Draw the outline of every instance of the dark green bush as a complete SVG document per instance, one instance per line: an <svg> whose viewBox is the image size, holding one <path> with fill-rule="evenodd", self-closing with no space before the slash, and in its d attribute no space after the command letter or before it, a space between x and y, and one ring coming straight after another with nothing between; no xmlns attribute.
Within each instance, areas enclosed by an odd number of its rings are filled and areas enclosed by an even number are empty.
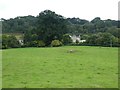
<svg viewBox="0 0 120 90"><path fill-rule="evenodd" d="M69 34L64 34L62 40L63 44L66 45L72 43L72 40Z"/></svg>
<svg viewBox="0 0 120 90"><path fill-rule="evenodd" d="M40 40L37 40L33 41L25 43L25 47L44 47L45 45L45 44L42 40L38 41Z"/></svg>
<svg viewBox="0 0 120 90"><path fill-rule="evenodd" d="M76 40L76 44L79 44L79 40Z"/></svg>
<svg viewBox="0 0 120 90"><path fill-rule="evenodd" d="M2 49L12 48L16 48L21 47L20 43L19 42L16 38L16 37L12 35L6 36L8 35L2 35Z"/></svg>

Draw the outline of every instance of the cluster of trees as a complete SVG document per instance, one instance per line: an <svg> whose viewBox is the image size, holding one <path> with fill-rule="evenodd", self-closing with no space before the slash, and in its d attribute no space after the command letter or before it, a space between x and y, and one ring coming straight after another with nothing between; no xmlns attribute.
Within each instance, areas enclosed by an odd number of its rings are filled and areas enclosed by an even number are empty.
<svg viewBox="0 0 120 90"><path fill-rule="evenodd" d="M98 34L94 34L88 37L86 42L84 42L88 45L97 46L107 46L114 47L112 46L117 47L120 45L120 43L117 41L119 41L118 38L117 38L113 35L109 33L96 33Z"/></svg>
<svg viewBox="0 0 120 90"><path fill-rule="evenodd" d="M118 21L107 19L109 20L102 20L98 17L95 18L91 21L90 22L86 20L82 20L78 18L74 18L70 19L69 17L69 20L71 24L68 25L70 31L69 33L73 34L71 33L78 35L76 34L81 34L81 39L85 39L86 41L86 42L79 45L86 45L101 46L116 46L116 47L120 46L120 37L119 39L120 35L120 28L118 27L120 23Z"/></svg>
<svg viewBox="0 0 120 90"><path fill-rule="evenodd" d="M11 48L17 48L21 47L20 43L19 42L16 38L15 36L11 35L2 35L2 47L0 47L0 48L4 49Z"/></svg>
<svg viewBox="0 0 120 90"><path fill-rule="evenodd" d="M35 29L37 24L36 24L38 19L36 19L38 18L30 15L29 16L25 16L21 17L11 18L7 20L2 18L1 21L2 19L2 32L5 33L23 33L27 31L27 30L31 30Z"/></svg>
<svg viewBox="0 0 120 90"><path fill-rule="evenodd" d="M37 18L38 18L38 20L37 24L36 29L28 30L25 32L24 37L24 44L25 42L26 46L30 46L36 43L38 47L39 46L49 46L54 43L56 44L61 42L63 38L63 35L67 33L68 31L67 32L67 27L66 25L67 21L60 15L56 14L56 13L49 10L44 10L46 11L41 12ZM52 40L57 40L57 42L55 41ZM41 43L38 42L42 41L41 42ZM62 45L61 43L60 45ZM55 45L51 45L53 46Z"/></svg>
<svg viewBox="0 0 120 90"><path fill-rule="evenodd" d="M91 21L86 20L77 18L66 18L62 16L55 13L55 12L48 10L46 10L42 12L37 16L36 17L32 16L17 17L13 19L9 19L9 20L2 19L3 25L3 34L6 33L20 33L24 34L24 46L30 47L33 46L37 47L50 46L56 46L67 45L71 43L72 43L72 41L69 35L81 35L81 39L85 39L87 41L83 44L86 45L90 45L109 46L118 46L120 45L118 41L119 41L120 33L119 35L120 30L118 27L118 21L107 19L109 20L102 20L98 17L95 18ZM78 40L77 43L79 43ZM15 47L14 44L13 46ZM3 41L4 43L4 40Z"/></svg>
<svg viewBox="0 0 120 90"><path fill-rule="evenodd" d="M92 21L82 20L78 18L73 18L69 19L71 18L67 19L68 20L70 24L69 23L68 27L70 31L70 33L75 33L75 34L79 33L84 34L91 34L101 32L106 32L111 33L110 29L112 29L114 33L115 31L116 33L116 30L118 26L118 21L107 19L109 20L102 20L98 17L94 18Z"/></svg>

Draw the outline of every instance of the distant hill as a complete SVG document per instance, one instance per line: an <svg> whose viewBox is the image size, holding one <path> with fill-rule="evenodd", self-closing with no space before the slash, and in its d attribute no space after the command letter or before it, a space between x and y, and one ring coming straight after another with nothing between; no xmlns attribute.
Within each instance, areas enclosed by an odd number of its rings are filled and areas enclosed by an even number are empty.
<svg viewBox="0 0 120 90"><path fill-rule="evenodd" d="M108 20L101 20L100 17L97 17L95 18L91 21L90 21L83 19L75 18L75 17L73 18L66 18L67 23L68 21L67 25L67 29L70 31L67 33L74 34L92 34L100 32L107 32L112 34L113 35L118 37L117 32L118 34L118 30L119 31L117 27L118 27L118 21L114 20L106 19ZM2 32L5 33L20 33L24 34L27 31L31 30L35 30L37 26L38 22L38 17L33 16L29 15L29 16L18 17L9 19L5 20L7 19L2 19L3 27Z"/></svg>

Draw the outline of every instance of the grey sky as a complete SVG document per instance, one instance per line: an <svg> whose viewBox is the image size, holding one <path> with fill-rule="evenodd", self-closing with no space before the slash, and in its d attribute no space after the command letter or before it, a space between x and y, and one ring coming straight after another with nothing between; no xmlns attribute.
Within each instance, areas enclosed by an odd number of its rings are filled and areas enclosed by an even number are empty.
<svg viewBox="0 0 120 90"><path fill-rule="evenodd" d="M97 17L101 17L101 19L112 19L117 20L118 18L118 1L120 0L0 0L0 18L6 18L4 19L13 18L19 16L25 16L30 15L37 16L40 12L45 10L48 9L54 11L58 14L62 15L66 17L78 17L82 19L92 20L93 18Z"/></svg>

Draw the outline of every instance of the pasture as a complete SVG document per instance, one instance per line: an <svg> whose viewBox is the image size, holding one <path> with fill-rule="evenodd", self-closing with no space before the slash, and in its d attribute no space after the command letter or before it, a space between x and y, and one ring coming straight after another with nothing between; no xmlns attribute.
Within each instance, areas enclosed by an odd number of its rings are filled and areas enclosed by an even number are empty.
<svg viewBox="0 0 120 90"><path fill-rule="evenodd" d="M2 87L2 51L0 49L0 90Z"/></svg>
<svg viewBox="0 0 120 90"><path fill-rule="evenodd" d="M62 47L58 47L38 48L25 48L11 49L7 49L2 51L2 58L3 56L2 62L2 66L3 74L2 78L3 80L2 82L3 88L117 88L118 86L118 49L116 48L100 47L78 46L66 46ZM70 54L69 50L73 50L72 54L71 52Z"/></svg>

